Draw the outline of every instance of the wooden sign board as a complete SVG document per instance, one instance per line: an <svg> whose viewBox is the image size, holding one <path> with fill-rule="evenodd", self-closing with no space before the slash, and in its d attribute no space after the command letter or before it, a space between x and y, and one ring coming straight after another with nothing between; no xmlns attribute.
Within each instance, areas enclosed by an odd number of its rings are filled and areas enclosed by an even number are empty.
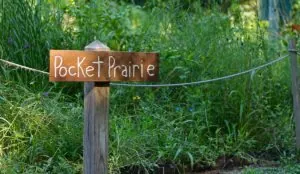
<svg viewBox="0 0 300 174"><path fill-rule="evenodd" d="M49 77L50 81L93 81L95 82L100 81L104 82L115 81L158 81L159 65L159 57L158 53L127 52L103 51L88 51L66 50L50 50L50 75Z"/></svg>
<svg viewBox="0 0 300 174"><path fill-rule="evenodd" d="M300 25L298 24L293 24L292 27L292 31L300 31Z"/></svg>

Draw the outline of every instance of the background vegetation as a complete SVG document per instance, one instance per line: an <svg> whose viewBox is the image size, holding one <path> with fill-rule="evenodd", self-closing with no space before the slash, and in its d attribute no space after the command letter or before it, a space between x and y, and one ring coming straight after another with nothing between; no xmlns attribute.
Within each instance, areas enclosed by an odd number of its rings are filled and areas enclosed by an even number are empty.
<svg viewBox="0 0 300 174"><path fill-rule="evenodd" d="M194 1L190 0L174 1L166 1L154 0L150 1L68 0L60 1L56 0L38 1L31 0L13 1L0 0L2 7L0 13L1 32L0 49L0 58L31 67L48 71L49 49L81 49L96 38L107 44L112 50L133 51L154 51L160 53L161 63L161 83L187 82L214 78L242 71L262 64L282 55L286 55L287 34L275 35L279 42L276 50L269 41L268 23L257 19L256 3L252 1ZM152 88L112 87L110 102L110 144L109 165L111 173L118 173L136 167L150 171L158 165L175 164L180 171L194 170L227 166L218 162L222 158L234 159L247 164L260 164L264 161L278 161L284 164L298 160L296 151L290 85L289 61L287 59L271 67L229 80L189 87ZM48 76L7 67L1 63L0 70L0 173L82 173L82 85L77 83L48 83ZM300 2L296 1L294 5L295 16L299 12ZM246 173L256 172L247 168Z"/></svg>

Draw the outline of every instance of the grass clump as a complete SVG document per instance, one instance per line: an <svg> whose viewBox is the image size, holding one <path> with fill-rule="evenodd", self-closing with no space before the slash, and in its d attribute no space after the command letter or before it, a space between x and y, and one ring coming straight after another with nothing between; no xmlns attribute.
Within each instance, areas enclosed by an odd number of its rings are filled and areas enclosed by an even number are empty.
<svg viewBox="0 0 300 174"><path fill-rule="evenodd" d="M1 105L0 106L0 127L1 137L0 141L1 151L1 159L0 163L1 173L45 173L49 171L59 171L69 173L74 173L81 157L82 147L81 141L82 127L81 107L77 106L73 103L66 103L67 98L70 98L58 93L35 93L13 82L9 82L1 81L0 88Z"/></svg>

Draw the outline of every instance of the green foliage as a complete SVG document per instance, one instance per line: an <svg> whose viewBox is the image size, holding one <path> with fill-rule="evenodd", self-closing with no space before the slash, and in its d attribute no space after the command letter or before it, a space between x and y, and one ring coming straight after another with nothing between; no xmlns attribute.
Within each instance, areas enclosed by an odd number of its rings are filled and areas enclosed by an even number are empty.
<svg viewBox="0 0 300 174"><path fill-rule="evenodd" d="M62 14L58 11L50 11L50 9L47 5L43 6L39 3L32 3L35 1L7 1L3 0L1 3L1 26L0 31L1 35L0 46L0 52L1 58L9 60L27 66L47 71L48 69L48 52L50 48L63 48L61 47L69 48L68 43L71 39L69 33L64 32L62 28ZM17 74L13 71L8 71L5 69L1 68L2 73L8 79L14 79L25 86L34 87L38 89L47 85L47 77L37 75L30 72L24 72ZM39 85L31 85L36 83Z"/></svg>
<svg viewBox="0 0 300 174"><path fill-rule="evenodd" d="M271 67L250 74L219 82L188 87L152 88L136 88L112 87L110 102L110 153L109 164L111 173L118 173L122 169L132 166L139 166L150 171L158 164L169 163L176 163L182 171L195 166L214 166L217 159L222 156L234 156L254 162L256 158L265 158L264 154L270 154L268 158L280 160L280 156L288 157L295 153L294 144L294 130L292 116L292 103L290 94L288 61L283 61ZM248 28L243 25L243 19L232 20L232 16L221 13L215 8L207 10L195 5L192 10L185 10L176 3L146 8L108 0L90 1L77 0L65 1L54 0L33 2L34 1L1 1L4 5L1 13L1 32L0 53L1 57L27 66L44 70L48 69L48 49L81 49L95 38L107 44L112 50L131 51L155 51L160 53L160 69L161 83L187 82L214 78L242 71L262 64L286 52L278 49L271 53L265 30L258 21L251 21L254 27ZM0 88L0 173L82 173L82 88L74 84L51 84L46 77L21 70L13 70L1 65ZM232 6L235 17L240 12L238 6Z"/></svg>
<svg viewBox="0 0 300 174"><path fill-rule="evenodd" d="M247 168L240 173L244 174L287 174L285 173L294 174L298 174L300 172L300 168L299 164L293 164L282 167L277 167L279 168L273 167L269 167L251 168Z"/></svg>
<svg viewBox="0 0 300 174"><path fill-rule="evenodd" d="M58 171L68 173L73 173L77 170L76 167L81 162L80 158L82 151L81 137L82 133L82 118L80 113L82 112L81 106L73 102L66 102L74 100L60 93L44 92L46 93L35 93L25 88L14 83L1 81L0 86L0 94L1 98L0 111L0 130L1 134L0 145L0 163L1 173L45 173L49 171Z"/></svg>

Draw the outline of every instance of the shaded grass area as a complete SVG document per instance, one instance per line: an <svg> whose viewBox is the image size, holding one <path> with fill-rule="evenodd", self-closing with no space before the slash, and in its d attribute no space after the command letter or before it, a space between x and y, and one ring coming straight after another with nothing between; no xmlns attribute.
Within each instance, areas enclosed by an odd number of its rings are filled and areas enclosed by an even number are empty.
<svg viewBox="0 0 300 174"><path fill-rule="evenodd" d="M72 98L59 93L35 93L13 82L6 82L1 79L0 88L0 122L1 138L0 143L1 149L1 153L0 163L1 173L45 173L49 171L56 173L62 172L65 173L73 173L81 168L81 157L82 149L81 145L82 125L81 106L73 102L66 102Z"/></svg>
<svg viewBox="0 0 300 174"><path fill-rule="evenodd" d="M176 164L179 169L188 171L193 168L199 170L205 169L209 166L215 166L220 156L229 155L248 161L247 163L255 163L258 157L274 160L281 160L278 156L284 157L284 153L288 153L284 159L296 159L291 155L290 144L293 140L292 120L288 118L284 123L279 115L273 115L268 121L255 118L248 118L246 122L231 123L225 120L226 127L222 127L222 122L217 125L218 115L212 120L213 115L207 116L211 106L204 103L197 105L191 110L189 106L174 102L164 101L158 101L157 98L161 91L153 92L153 97L149 97L139 94L140 99L136 99L135 95L126 94L128 98L122 101L118 100L122 93L122 89L113 89L111 97L110 120L110 153L109 164L111 173L118 173L121 168L129 170L133 166L138 166L145 170L151 171L158 164ZM11 173L17 172L26 173L37 173L65 171L67 173L79 173L82 169L82 101L80 94L73 97L56 92L38 93L12 82L1 80L0 89L1 103L0 107L1 129L1 171ZM176 103L180 108L172 106ZM251 123L251 128L246 125ZM255 130L261 130L258 134ZM279 137L285 137L284 141ZM277 123L280 118L281 124Z"/></svg>
<svg viewBox="0 0 300 174"><path fill-rule="evenodd" d="M122 169L129 169L134 166L150 172L158 165L169 164L176 164L180 171L216 167L218 159L225 157L232 157L255 163L260 159L283 161L296 159L294 145L294 130L293 126L288 61L285 60L269 68L230 80L191 87L157 88L135 88L113 87L110 98L110 154L109 163L110 173L118 173ZM264 63L285 53L285 49L269 52L270 44L266 39L266 26L261 22L254 20L251 27L238 20L214 10L207 11L200 8L195 8L185 12L179 7L144 9L140 7L104 0L87 3L83 1L65 4L60 1L40 4L34 1L0 1L6 7L1 10L1 38L0 53L1 57L17 63L47 71L48 67L48 49L81 49L95 38L107 43L112 50L133 51L155 51L161 54L161 83L186 82L214 78L241 71ZM0 173L82 173L82 85L78 83L48 83L48 77L10 68L0 65Z"/></svg>
<svg viewBox="0 0 300 174"><path fill-rule="evenodd" d="M291 174L295 174L300 173L300 168L299 164L290 164L283 167L275 168L270 167L254 168L250 168L252 167L247 168L242 171L243 174L284 174L288 173Z"/></svg>

